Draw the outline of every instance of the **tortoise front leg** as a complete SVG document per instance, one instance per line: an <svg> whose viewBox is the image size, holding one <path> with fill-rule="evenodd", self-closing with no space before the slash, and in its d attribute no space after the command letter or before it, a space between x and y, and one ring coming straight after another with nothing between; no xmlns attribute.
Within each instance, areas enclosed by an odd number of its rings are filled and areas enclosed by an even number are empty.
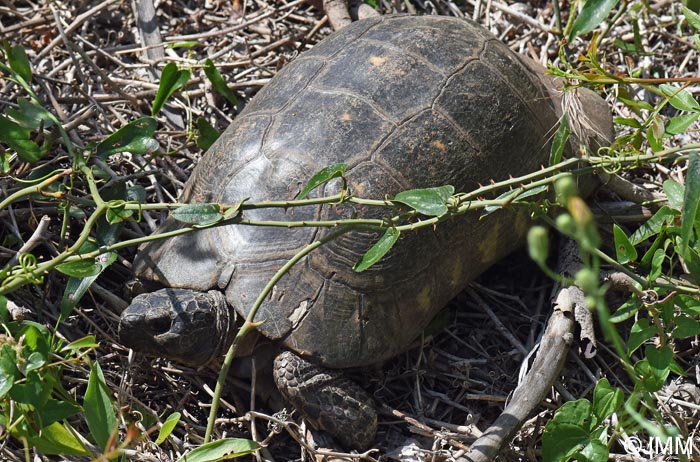
<svg viewBox="0 0 700 462"><path fill-rule="evenodd" d="M282 394L303 416L313 426L328 433L340 442L344 447L360 450L366 449L374 440L377 429L377 411L369 394L356 383L345 376L341 371L322 367L307 360L289 351L284 351L274 360L274 377L276 385Z"/></svg>

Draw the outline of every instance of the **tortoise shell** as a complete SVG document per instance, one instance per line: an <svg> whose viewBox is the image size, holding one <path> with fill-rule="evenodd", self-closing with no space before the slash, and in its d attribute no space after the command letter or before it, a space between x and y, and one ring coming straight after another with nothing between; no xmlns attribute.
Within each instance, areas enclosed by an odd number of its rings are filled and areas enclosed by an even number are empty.
<svg viewBox="0 0 700 462"><path fill-rule="evenodd" d="M557 111L541 71L526 63L488 32L469 20L432 16L390 16L359 21L328 37L282 69L249 103L198 164L184 190L182 201L232 204L247 198L250 202L293 199L314 173L331 164L347 163L346 179L351 192L359 197L381 199L407 189L453 185L457 191L468 191L491 180L500 180L534 171L546 162ZM530 221L524 211L503 209L480 221L477 211L440 224L434 229L405 234L382 261L361 274L351 268L379 236L374 232L352 231L314 251L281 279L258 313L259 331L293 350L329 367L352 367L381 361L406 349L434 315L476 276L522 243ZM164 286L223 291L230 306L244 316L274 273L304 246L334 231L327 228L298 228L231 225L208 229L145 245L136 260L136 274ZM244 213L246 219L264 221L335 220L355 216L374 217L396 213L341 205L251 210ZM331 181L311 196L338 193L339 182ZM169 217L161 231L173 230L182 225Z"/></svg>

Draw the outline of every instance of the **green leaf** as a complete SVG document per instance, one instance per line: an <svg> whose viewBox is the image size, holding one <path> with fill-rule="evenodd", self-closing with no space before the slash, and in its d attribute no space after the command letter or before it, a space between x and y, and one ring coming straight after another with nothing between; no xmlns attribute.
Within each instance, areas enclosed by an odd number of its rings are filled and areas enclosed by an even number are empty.
<svg viewBox="0 0 700 462"><path fill-rule="evenodd" d="M242 456L252 453L259 449L259 445L254 441L238 438L225 438L205 444L191 451L176 461L179 462L214 462Z"/></svg>
<svg viewBox="0 0 700 462"><path fill-rule="evenodd" d="M198 147L204 151L208 150L215 141L219 138L220 134L204 117L199 117L196 121L196 126L198 131L198 135L196 139L196 143Z"/></svg>
<svg viewBox="0 0 700 462"><path fill-rule="evenodd" d="M593 412L597 419L598 423L601 423L608 417L618 410L622 406L623 400L623 393L621 389L612 387L606 378L602 378L597 383L594 391L593 408Z"/></svg>
<svg viewBox="0 0 700 462"><path fill-rule="evenodd" d="M510 203L517 201L521 201L526 198L536 196L548 190L549 190L549 185L542 185L524 190L520 189L506 191L498 196L496 200L504 200L508 198L510 199ZM479 217L481 219L499 210L505 208L501 205L489 205L484 207Z"/></svg>
<svg viewBox="0 0 700 462"><path fill-rule="evenodd" d="M618 4L619 0L587 0L578 16L576 18L573 24L569 37L569 41L573 41L576 36L587 34L599 26L608 16L611 10Z"/></svg>
<svg viewBox="0 0 700 462"><path fill-rule="evenodd" d="M448 201L454 193L454 187L450 185L447 185L438 187L422 189L416 189L404 191L397 194L392 201L400 203L408 206L420 213L427 216L442 216L448 212Z"/></svg>
<svg viewBox="0 0 700 462"><path fill-rule="evenodd" d="M656 304L655 308L659 310L659 315L662 322L664 326L670 326L672 325L675 312L675 305L672 297Z"/></svg>
<svg viewBox="0 0 700 462"><path fill-rule="evenodd" d="M697 13L700 12L700 0L682 0L682 4L686 6L689 9Z"/></svg>
<svg viewBox="0 0 700 462"><path fill-rule="evenodd" d="M40 436L27 436L28 443L39 452L45 454L51 454L65 456L90 456L90 453L75 435L78 433L74 430L70 431L63 425L58 422L56 422L42 429Z"/></svg>
<svg viewBox="0 0 700 462"><path fill-rule="evenodd" d="M105 450L112 434L117 429L117 422L108 387L107 386L101 369L98 363L94 362L92 366L84 399L83 407L85 411L85 417L88 427L98 446L101 450Z"/></svg>
<svg viewBox="0 0 700 462"><path fill-rule="evenodd" d="M15 350L8 344L4 344L0 352L0 398L4 398L13 387L16 380L18 380L21 376L20 372L17 367L17 359Z"/></svg>
<svg viewBox="0 0 700 462"><path fill-rule="evenodd" d="M643 128L642 127L642 126L638 120L633 118L614 117L616 118L613 118L614 123L617 124L631 127L637 129Z"/></svg>
<svg viewBox="0 0 700 462"><path fill-rule="evenodd" d="M673 359L673 352L671 348L667 346L657 348L649 344L645 349L645 355L654 374L663 384L670 372L670 366Z"/></svg>
<svg viewBox="0 0 700 462"><path fill-rule="evenodd" d="M700 282L700 240L696 234L696 241L688 248L687 254L683 257L689 273L689 276L693 282L697 283ZM696 232L697 234L698 229L696 224Z"/></svg>
<svg viewBox="0 0 700 462"><path fill-rule="evenodd" d="M637 115L641 115L637 110L644 109L642 110L654 111L654 106L647 102L642 100L637 100L630 98L621 97L617 99L634 111Z"/></svg>
<svg viewBox="0 0 700 462"><path fill-rule="evenodd" d="M544 433L542 443L542 462L559 462L568 460L571 455L579 451L589 440L589 433L583 428L577 425L566 423L557 424L553 429L549 430L549 424L547 425L548 429Z"/></svg>
<svg viewBox="0 0 700 462"><path fill-rule="evenodd" d="M389 228L381 238L367 251L353 267L353 270L359 273L364 271L372 266L380 260L394 245L398 240L401 232L394 228Z"/></svg>
<svg viewBox="0 0 700 462"><path fill-rule="evenodd" d="M665 133L665 126L664 119L660 115L656 114L652 116L652 118L650 127L653 133L653 137L660 143Z"/></svg>
<svg viewBox="0 0 700 462"><path fill-rule="evenodd" d="M227 207L223 214L223 218L226 220L230 219L239 213L242 205L250 199L246 198L242 200Z"/></svg>
<svg viewBox="0 0 700 462"><path fill-rule="evenodd" d="M306 185L299 193L296 197L296 199L304 199L308 194L319 186L335 178L344 176L347 166L348 165L342 163L338 163L324 168L311 177Z"/></svg>
<svg viewBox="0 0 700 462"><path fill-rule="evenodd" d="M26 373L37 370L43 366L47 363L47 357L43 354L37 351L30 353L25 364L25 371Z"/></svg>
<svg viewBox="0 0 700 462"><path fill-rule="evenodd" d="M700 155L696 152L690 152L688 167L686 175L684 201L682 210L681 239L681 247L680 252L684 257L688 256L688 250L693 234L693 228L700 219Z"/></svg>
<svg viewBox="0 0 700 462"><path fill-rule="evenodd" d="M639 318L631 328L628 343L628 354L631 354L639 348L642 344L655 336L656 332L656 328L650 325L648 319L644 318Z"/></svg>
<svg viewBox="0 0 700 462"><path fill-rule="evenodd" d="M162 426L160 429L159 434L156 440L155 444L158 445L162 444L175 428L181 416L180 412L174 412L168 416L168 418L164 421Z"/></svg>
<svg viewBox="0 0 700 462"><path fill-rule="evenodd" d="M659 390L663 387L664 381L659 378L657 374L655 374L654 370L650 365L648 359L644 359L637 362L634 366L634 370L640 380L640 382L646 392L655 392Z"/></svg>
<svg viewBox="0 0 700 462"><path fill-rule="evenodd" d="M221 212L218 204L213 203L205 204L196 203L194 204L187 204L174 210L172 213L173 218L184 223L204 226L213 224L223 220L224 216Z"/></svg>
<svg viewBox="0 0 700 462"><path fill-rule="evenodd" d="M681 339L692 337L700 334L700 322L688 317L684 316L677 316L674 320L676 327L672 330L672 335L674 338Z"/></svg>
<svg viewBox="0 0 700 462"><path fill-rule="evenodd" d="M38 161L42 156L42 152L38 144L31 140L32 130L21 126L17 123L0 114L0 141L8 145L8 147L16 152L21 161L31 163Z"/></svg>
<svg viewBox="0 0 700 462"><path fill-rule="evenodd" d="M184 86L189 79L191 74L189 70L179 69L176 64L171 62L167 64L162 71L160 84L153 103L152 110L152 116L156 116L160 111L165 103L173 93Z"/></svg>
<svg viewBox="0 0 700 462"><path fill-rule="evenodd" d="M156 119L149 117L144 117L131 122L121 128L108 137L97 145L96 150L96 155L102 159L106 159L110 156L122 152L129 152L133 154L144 154L158 149L158 143L153 138L156 128Z"/></svg>
<svg viewBox="0 0 700 462"><path fill-rule="evenodd" d="M583 449L578 454L582 455L586 459L580 459L577 457L578 460L584 460L587 462L607 462L609 458L609 450L607 445L601 441L597 439L590 439Z"/></svg>
<svg viewBox="0 0 700 462"><path fill-rule="evenodd" d="M657 115L652 118L652 121L646 132L646 137L650 147L653 152L658 152L663 149L662 138L665 132L663 120Z"/></svg>
<svg viewBox="0 0 700 462"><path fill-rule="evenodd" d="M127 187L126 192L126 201L133 201L139 203L145 202L147 194L145 188L140 185L132 185Z"/></svg>
<svg viewBox="0 0 700 462"><path fill-rule="evenodd" d="M536 187L530 188L517 195L516 199L520 201L526 198L536 196L548 190L550 185L542 185Z"/></svg>
<svg viewBox="0 0 700 462"><path fill-rule="evenodd" d="M559 126L552 141L549 160L549 165L552 166L562 161L563 153L566 147L570 132L568 113L564 113L559 122Z"/></svg>
<svg viewBox="0 0 700 462"><path fill-rule="evenodd" d="M99 246L111 245L119 241L123 226L119 224L115 225L109 224L107 222L102 220L97 222L96 242L94 243L90 242L91 246L88 250L84 250L81 245L81 252L97 250ZM134 201L139 201L138 196L143 188L139 187L130 187L125 192L127 200ZM103 259L105 254L96 257L96 261ZM144 199L140 199L141 203Z"/></svg>
<svg viewBox="0 0 700 462"><path fill-rule="evenodd" d="M47 339L52 336L51 330L44 325L37 322L25 320L21 322L20 326L19 335L23 335L28 329L30 325L37 330L38 330L39 334L43 336Z"/></svg>
<svg viewBox="0 0 700 462"><path fill-rule="evenodd" d="M238 106L238 100L235 94L227 85L221 74L215 66L211 59L207 59L203 68L206 75L212 84L214 90L226 98L232 106Z"/></svg>
<svg viewBox="0 0 700 462"><path fill-rule="evenodd" d="M667 197L670 207L676 210L680 210L682 209L685 191L685 187L681 184L676 181L671 179L666 179L663 184L663 189Z"/></svg>
<svg viewBox="0 0 700 462"><path fill-rule="evenodd" d="M25 380L15 384L9 394L11 399L19 403L29 404L36 408L41 408L48 400L52 388L51 384L44 382L41 377L36 371L26 373Z"/></svg>
<svg viewBox="0 0 700 462"><path fill-rule="evenodd" d="M107 209L105 216L106 221L111 224L115 224L120 223L126 221L133 216L134 211L125 209L123 207L119 208L111 208Z"/></svg>
<svg viewBox="0 0 700 462"><path fill-rule="evenodd" d="M42 427L46 427L56 422L61 421L82 411L81 407L71 403L64 401L49 399L37 413Z"/></svg>
<svg viewBox="0 0 700 462"><path fill-rule="evenodd" d="M134 211L125 209L126 201L122 200L112 200L106 204L108 208L105 215L106 220L110 224L115 224L120 223L129 219L133 215Z"/></svg>
<svg viewBox="0 0 700 462"><path fill-rule="evenodd" d="M663 227L665 225L673 223L677 214L674 210L667 206L662 206L649 220L638 228L630 237L630 241L634 246L659 233Z"/></svg>
<svg viewBox="0 0 700 462"><path fill-rule="evenodd" d="M32 72L30 63L24 48L19 45L16 45L10 49L8 59L11 69L18 75L28 83L32 80Z"/></svg>
<svg viewBox="0 0 700 462"><path fill-rule="evenodd" d="M647 280L654 281L661 275L663 268L663 263L666 258L666 254L665 249L661 248L657 248L653 254L651 261L650 272Z"/></svg>
<svg viewBox="0 0 700 462"><path fill-rule="evenodd" d="M99 255L93 259L87 259L69 263L65 263L65 265L76 264L77 268L68 267L66 271L71 277L66 284L61 302L61 318L65 319L85 294L91 285L102 272L116 260L117 256L117 252L108 252ZM80 247L81 253L96 250L97 246L90 242ZM78 264L84 264L84 266L78 266Z"/></svg>
<svg viewBox="0 0 700 462"><path fill-rule="evenodd" d="M622 229L616 224L613 227L614 240L616 252L616 259L620 264L624 264L636 261L638 255L636 250Z"/></svg>
<svg viewBox="0 0 700 462"><path fill-rule="evenodd" d="M628 300L621 305L610 318L610 322L615 323L613 324L619 323L631 318L636 315L641 307L640 299L636 298L631 298L633 299Z"/></svg>
<svg viewBox="0 0 700 462"><path fill-rule="evenodd" d="M695 113L686 114L674 117L670 119L665 128L665 133L669 135L675 135L683 133L687 130L689 126L693 124L700 117L700 113L694 112Z"/></svg>
<svg viewBox="0 0 700 462"><path fill-rule="evenodd" d="M0 295L0 324L5 323L9 323L12 319L8 308L7 307L7 299L4 295Z"/></svg>
<svg viewBox="0 0 700 462"><path fill-rule="evenodd" d="M696 31L700 31L700 15L697 13L689 9L684 5L681 6L684 15L689 25Z"/></svg>
<svg viewBox="0 0 700 462"><path fill-rule="evenodd" d="M683 294L675 296L675 304L685 313L691 316L695 317L700 315L700 302L692 296Z"/></svg>
<svg viewBox="0 0 700 462"><path fill-rule="evenodd" d="M93 349L98 347L99 345L93 335L89 335L77 340L76 340L61 348L60 352L67 354L78 354L83 349Z"/></svg>
<svg viewBox="0 0 700 462"><path fill-rule="evenodd" d="M165 48L168 49L174 49L181 48L190 49L196 47L201 42L194 40L192 41L186 41L170 42L165 44Z"/></svg>
<svg viewBox="0 0 700 462"><path fill-rule="evenodd" d="M656 251L662 248L662 243L665 250L672 242L672 240L664 235L666 233L657 235L652 244L647 250L640 261L640 266L643 268L650 268L652 264L652 260Z"/></svg>
<svg viewBox="0 0 700 462"><path fill-rule="evenodd" d="M98 275L116 260L117 256L117 252L106 252L96 257L63 264L57 266L57 269L67 275L78 278L84 278ZM72 292L74 299L76 291Z"/></svg>
<svg viewBox="0 0 700 462"><path fill-rule="evenodd" d="M37 131L41 128L48 128L54 125L54 116L42 107L34 104L23 98L18 99L19 110L12 108L7 108L5 113L14 119L20 126Z"/></svg>
<svg viewBox="0 0 700 462"><path fill-rule="evenodd" d="M588 428L588 423L590 420L592 408L590 402L586 399L581 399L574 401L570 401L563 404L555 414L554 418L547 425L547 427L554 427L563 424L569 424L578 426L584 428Z"/></svg>
<svg viewBox="0 0 700 462"><path fill-rule="evenodd" d="M44 326L35 322L25 321L22 327L17 334L17 337L24 337L24 343L26 347L25 351L36 352L48 359L49 353L49 338L51 334L48 329Z"/></svg>
<svg viewBox="0 0 700 462"><path fill-rule="evenodd" d="M100 271L99 265L95 264L94 259L84 259L86 260L81 260L64 263L57 265L56 269L60 272L70 277L81 278L98 275Z"/></svg>
<svg viewBox="0 0 700 462"><path fill-rule="evenodd" d="M669 103L677 109L684 111L695 112L700 111L700 106L691 94L686 90L671 84L662 84L658 87L663 93L663 94L669 98Z"/></svg>

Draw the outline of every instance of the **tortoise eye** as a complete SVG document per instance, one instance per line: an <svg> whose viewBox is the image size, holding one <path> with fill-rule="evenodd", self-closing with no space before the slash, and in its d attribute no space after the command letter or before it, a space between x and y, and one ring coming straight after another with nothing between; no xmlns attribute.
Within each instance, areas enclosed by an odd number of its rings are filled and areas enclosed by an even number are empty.
<svg viewBox="0 0 700 462"><path fill-rule="evenodd" d="M153 335L157 335L165 333L169 331L171 327L171 318L163 316L157 316L159 317L154 317L147 320L147 328Z"/></svg>

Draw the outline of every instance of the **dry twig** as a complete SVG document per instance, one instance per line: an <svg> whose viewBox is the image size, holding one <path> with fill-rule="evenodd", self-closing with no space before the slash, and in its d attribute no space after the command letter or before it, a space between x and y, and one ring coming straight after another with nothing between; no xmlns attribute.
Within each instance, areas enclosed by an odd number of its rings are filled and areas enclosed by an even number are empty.
<svg viewBox="0 0 700 462"><path fill-rule="evenodd" d="M463 462L490 462L512 438L532 412L544 398L554 383L564 363L569 347L573 341L574 313L576 301L582 298L577 287L572 286L561 288L553 302L553 311L539 345L537 355L530 370L514 392L512 400L497 419L458 461ZM565 246L561 245L558 272L574 274L580 265L574 243L570 242Z"/></svg>

